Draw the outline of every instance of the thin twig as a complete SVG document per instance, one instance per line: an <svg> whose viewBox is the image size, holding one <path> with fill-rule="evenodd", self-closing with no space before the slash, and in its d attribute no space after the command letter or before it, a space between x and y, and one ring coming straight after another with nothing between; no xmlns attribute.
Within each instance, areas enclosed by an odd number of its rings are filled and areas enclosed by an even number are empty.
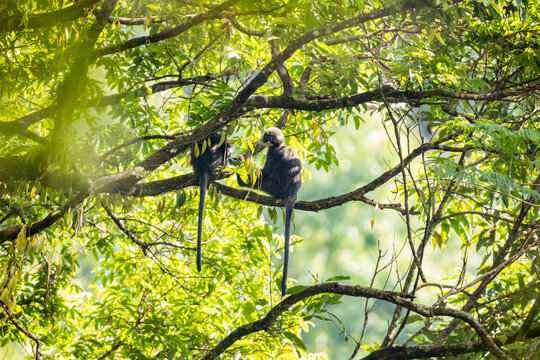
<svg viewBox="0 0 540 360"><path fill-rule="evenodd" d="M8 303L5 301L0 299L0 304L10 320L15 327L36 343L36 347L35 358L37 360L43 359L43 356L41 352L41 347L42 345L40 339L22 326L15 318L15 317L9 308Z"/></svg>

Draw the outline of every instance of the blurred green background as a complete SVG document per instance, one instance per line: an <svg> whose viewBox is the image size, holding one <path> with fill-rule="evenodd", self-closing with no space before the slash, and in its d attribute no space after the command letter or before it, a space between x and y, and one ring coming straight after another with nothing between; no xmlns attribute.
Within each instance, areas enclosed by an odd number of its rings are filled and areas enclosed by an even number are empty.
<svg viewBox="0 0 540 360"><path fill-rule="evenodd" d="M391 256L398 256L397 265L401 277L410 265L411 255L406 239L405 219L397 212L392 210L380 210L359 202L352 202L317 213L295 211L294 234L303 237L302 245L294 247L290 262L290 276L302 284L308 285L316 279L321 282L335 275L349 276L350 280L342 281L347 284L369 286L373 278L379 251L386 255L380 260L379 269L391 262ZM380 118L365 115L364 122L357 131L352 124L333 127L336 134L330 141L335 148L340 164L327 173L322 169L318 171L308 165L314 177L305 181L299 194L299 200L309 201L343 194L357 189L399 163ZM312 320L315 326L302 336L310 353L327 353L330 359L346 359L351 355L356 345L347 335L359 340L364 322L365 299L344 297L341 305L328 308L339 320L328 321ZM424 270L432 281L438 282L445 277L455 276L460 265L460 257L454 254L460 252L461 241L449 241L444 252L428 243L424 259ZM384 337L394 309L393 305L379 302L370 316L362 343L380 343ZM394 194L398 184L392 180L366 196L380 203L401 202ZM393 267L388 267L375 278L373 286L380 289L399 290L390 288L397 282L395 262ZM435 301L436 288L425 288L417 294L417 302L429 304ZM406 339L411 332L406 328L400 339ZM417 163L417 170L422 171ZM370 306L375 303L371 299Z"/></svg>

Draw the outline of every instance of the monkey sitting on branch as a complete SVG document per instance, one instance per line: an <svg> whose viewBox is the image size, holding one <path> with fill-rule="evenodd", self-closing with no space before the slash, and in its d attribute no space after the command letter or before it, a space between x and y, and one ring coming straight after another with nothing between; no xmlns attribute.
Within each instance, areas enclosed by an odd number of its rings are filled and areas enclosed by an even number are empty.
<svg viewBox="0 0 540 360"><path fill-rule="evenodd" d="M199 181L200 193L198 219L197 246L196 264L199 273L202 268L202 257L201 253L202 241L202 226L204 214L205 198L208 183L209 175L213 173L219 166L227 164L227 157L232 153L232 148L229 143L225 140L225 136L218 132L213 134L209 137L195 144L191 148L191 161L194 171L198 176Z"/></svg>
<svg viewBox="0 0 540 360"><path fill-rule="evenodd" d="M268 148L266 161L261 171L253 182L251 178L248 183L244 182L237 173L237 181L240 186L253 188L261 190L279 199L285 200L285 234L284 255L283 274L281 284L282 297L286 295L287 287L288 263L289 256L290 234L291 220L294 206L297 200L297 194L301 186L302 180L302 164L300 159L296 152L285 144L284 140L284 136L281 130L275 127L271 127L265 130L262 139L262 143Z"/></svg>

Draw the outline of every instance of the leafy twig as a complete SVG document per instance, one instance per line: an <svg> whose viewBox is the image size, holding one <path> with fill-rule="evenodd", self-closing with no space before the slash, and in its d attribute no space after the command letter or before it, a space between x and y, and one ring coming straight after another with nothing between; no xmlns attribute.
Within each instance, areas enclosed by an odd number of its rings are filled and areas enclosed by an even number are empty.
<svg viewBox="0 0 540 360"><path fill-rule="evenodd" d="M8 305L5 301L0 299L0 305L3 309L7 315L12 324L20 331L25 335L36 343L35 360L39 360L43 358L43 356L41 353L41 343L40 339L22 326L15 318Z"/></svg>

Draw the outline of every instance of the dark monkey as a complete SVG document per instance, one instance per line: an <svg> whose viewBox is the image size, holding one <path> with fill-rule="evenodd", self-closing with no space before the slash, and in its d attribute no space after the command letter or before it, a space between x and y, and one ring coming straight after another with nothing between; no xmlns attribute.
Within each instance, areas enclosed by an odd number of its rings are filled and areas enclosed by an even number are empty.
<svg viewBox="0 0 540 360"><path fill-rule="evenodd" d="M212 135L208 138L199 142L191 147L191 161L194 171L198 175L199 181L200 193L198 219L197 248L197 258L196 256L197 269L200 273L202 266L201 252L202 240L202 227L204 212L205 200L205 196L208 185L209 175L213 174L216 168L226 163L232 149L225 139L220 145L222 138L222 134L218 132ZM197 146L199 154L196 157L195 146ZM206 147L204 144L206 141Z"/></svg>
<svg viewBox="0 0 540 360"><path fill-rule="evenodd" d="M258 177L253 181L246 183L237 175L237 181L240 186L249 187L262 190L278 199L285 199L285 237L284 256L283 275L281 284L282 296L286 295L287 285L288 263L289 253L290 233L291 219L294 207L297 200L297 193L301 187L302 177L302 163L297 153L284 143L284 137L282 131L274 126L265 130L262 140L263 143L268 149L266 161Z"/></svg>

